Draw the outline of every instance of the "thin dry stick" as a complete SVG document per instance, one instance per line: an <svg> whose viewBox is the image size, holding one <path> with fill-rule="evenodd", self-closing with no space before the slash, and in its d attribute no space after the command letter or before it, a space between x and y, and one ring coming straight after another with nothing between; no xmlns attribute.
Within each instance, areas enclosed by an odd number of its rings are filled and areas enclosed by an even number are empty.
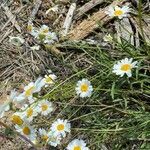
<svg viewBox="0 0 150 150"><path fill-rule="evenodd" d="M21 31L21 29L17 22L15 18L17 17L13 15L7 6L2 5L1 7L4 9L6 15L9 19L1 30L1 31L4 30L4 29L7 25L10 21L20 33ZM17 11L17 13L21 11L20 10L24 7L20 7Z"/></svg>
<svg viewBox="0 0 150 150"><path fill-rule="evenodd" d="M120 2L117 0L115 1L110 5L105 8L100 10L92 15L90 18L85 20L80 24L73 30L69 33L67 38L71 40L80 40L84 38L92 32L97 28L99 27L98 22L102 25L103 25L110 21L113 17L110 17L104 12L111 6L121 5L124 2Z"/></svg>
<svg viewBox="0 0 150 150"><path fill-rule="evenodd" d="M71 24L74 12L76 8L76 3L72 3L67 14L63 27L62 35L64 36L67 35L69 29Z"/></svg>
<svg viewBox="0 0 150 150"><path fill-rule="evenodd" d="M80 19L78 18L82 17L82 15L83 15L88 11L94 7L104 2L104 0L92 0L88 2L77 10L77 13L75 14L74 19Z"/></svg>
<svg viewBox="0 0 150 150"><path fill-rule="evenodd" d="M37 13L42 3L42 1L40 0L36 0L34 8L32 11L30 16L29 19L28 23L32 22L34 20Z"/></svg>

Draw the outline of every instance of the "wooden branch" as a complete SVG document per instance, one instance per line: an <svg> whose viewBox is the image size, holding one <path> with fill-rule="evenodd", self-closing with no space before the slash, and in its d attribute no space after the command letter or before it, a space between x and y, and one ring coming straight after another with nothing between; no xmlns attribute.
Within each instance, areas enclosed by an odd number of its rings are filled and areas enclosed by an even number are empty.
<svg viewBox="0 0 150 150"><path fill-rule="evenodd" d="M73 15L76 8L76 3L72 3L67 14L63 27L62 34L64 36L68 35L67 34L69 29L72 22Z"/></svg>
<svg viewBox="0 0 150 150"><path fill-rule="evenodd" d="M102 25L103 25L110 21L113 17L109 17L105 12L110 6L122 5L120 4L124 3L117 0L115 1L110 5L105 8L100 10L92 15L90 18L85 20L80 24L68 34L67 38L71 40L80 40L86 37L87 36L97 28L98 28L99 24L98 26L98 22Z"/></svg>
<svg viewBox="0 0 150 150"><path fill-rule="evenodd" d="M36 0L35 3L35 5L33 9L29 18L29 19L28 23L32 22L34 20L37 13L42 3L42 1L40 0Z"/></svg>
<svg viewBox="0 0 150 150"><path fill-rule="evenodd" d="M88 11L99 4L103 3L105 1L103 0L92 0L88 2L77 10L77 12L74 17L74 19L80 19L78 18L82 17L82 15L83 15Z"/></svg>

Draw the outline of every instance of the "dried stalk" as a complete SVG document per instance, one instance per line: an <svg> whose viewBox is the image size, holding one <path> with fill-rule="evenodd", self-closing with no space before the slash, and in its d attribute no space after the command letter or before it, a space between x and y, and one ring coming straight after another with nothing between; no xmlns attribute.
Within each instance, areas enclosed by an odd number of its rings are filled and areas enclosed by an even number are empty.
<svg viewBox="0 0 150 150"><path fill-rule="evenodd" d="M37 13L42 3L42 1L40 0L36 0L34 8L32 11L31 15L30 15L28 23L32 22L34 20Z"/></svg>
<svg viewBox="0 0 150 150"><path fill-rule="evenodd" d="M104 2L104 0L92 0L88 2L77 10L77 13L75 14L74 19L80 19L78 18L82 17L82 15L83 15L88 11L94 7Z"/></svg>
<svg viewBox="0 0 150 150"><path fill-rule="evenodd" d="M72 22L73 15L76 8L76 3L72 3L67 14L63 27L62 35L65 36L67 35L69 29Z"/></svg>

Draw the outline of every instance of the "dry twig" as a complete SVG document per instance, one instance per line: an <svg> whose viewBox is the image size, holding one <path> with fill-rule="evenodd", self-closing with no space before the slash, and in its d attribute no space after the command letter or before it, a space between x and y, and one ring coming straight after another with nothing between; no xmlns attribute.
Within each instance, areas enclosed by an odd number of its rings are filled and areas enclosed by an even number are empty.
<svg viewBox="0 0 150 150"><path fill-rule="evenodd" d="M67 35L69 29L71 24L74 12L76 8L76 3L72 3L67 14L63 27L62 35L64 36Z"/></svg>
<svg viewBox="0 0 150 150"><path fill-rule="evenodd" d="M36 2L33 10L32 11L31 15L30 15L28 23L32 22L34 19L42 3L42 1L40 0L36 0Z"/></svg>
<svg viewBox="0 0 150 150"><path fill-rule="evenodd" d="M104 2L104 0L90 0L92 1L88 2L77 10L77 12L74 17L74 19L80 19L78 18L82 17L82 15L83 15L88 11L94 7Z"/></svg>

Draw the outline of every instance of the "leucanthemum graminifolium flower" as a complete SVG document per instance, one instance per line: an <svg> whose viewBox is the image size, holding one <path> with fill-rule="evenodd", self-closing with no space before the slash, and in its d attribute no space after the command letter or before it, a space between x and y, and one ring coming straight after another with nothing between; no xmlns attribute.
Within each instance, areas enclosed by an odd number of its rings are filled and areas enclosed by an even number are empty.
<svg viewBox="0 0 150 150"><path fill-rule="evenodd" d="M29 108L28 105L26 105L22 114L24 119L28 121L29 122L31 122L35 116L39 115L38 114L36 107L33 105L32 104Z"/></svg>
<svg viewBox="0 0 150 150"><path fill-rule="evenodd" d="M105 13L111 17L118 17L120 19L124 18L122 17L127 17L127 16L130 11L129 7L127 6L123 6L122 8L118 6L113 6L115 7L112 6L111 5Z"/></svg>
<svg viewBox="0 0 150 150"><path fill-rule="evenodd" d="M36 135L37 137L36 132L36 131L32 126L31 127L27 121L25 122L20 126L17 125L15 126L16 130L17 131L26 137L30 140L32 141L36 141Z"/></svg>
<svg viewBox="0 0 150 150"><path fill-rule="evenodd" d="M58 119L51 125L51 130L54 134L55 136L59 136L59 135L63 137L66 137L66 133L70 133L71 124L66 120Z"/></svg>
<svg viewBox="0 0 150 150"><path fill-rule="evenodd" d="M48 144L54 147L56 147L56 146L61 144L61 138L62 140L61 135L58 135L56 136L53 131L49 131L48 134L49 139L48 140Z"/></svg>
<svg viewBox="0 0 150 150"><path fill-rule="evenodd" d="M0 118L2 118L3 117L5 112L10 110L10 103L16 103L17 102L18 103L18 97L19 97L19 99L22 98L18 96L20 94L16 91L14 90L13 89L10 93L10 95L6 98L9 99L5 101L5 103L0 105Z"/></svg>
<svg viewBox="0 0 150 150"><path fill-rule="evenodd" d="M42 141L47 142L49 137L48 138L48 133L45 129L41 128L40 127L38 131L39 131L40 138L41 136Z"/></svg>
<svg viewBox="0 0 150 150"><path fill-rule="evenodd" d="M61 138L60 136L55 136L53 132L51 131L49 131L49 132L42 128L41 128L37 131L39 131L39 134L43 142L48 143L50 145L55 147L60 144Z"/></svg>
<svg viewBox="0 0 150 150"><path fill-rule="evenodd" d="M42 115L46 116L54 110L53 105L52 107L52 103L47 100L41 100L43 101L39 101L37 107L36 108L38 112Z"/></svg>
<svg viewBox="0 0 150 150"><path fill-rule="evenodd" d="M24 119L22 113L23 112L15 112L15 113L11 115L10 119L12 123L19 126L23 125L24 121Z"/></svg>
<svg viewBox="0 0 150 150"><path fill-rule="evenodd" d="M90 148L86 147L86 144L83 140L79 139L75 139L69 143L66 149L69 150L90 150L88 149Z"/></svg>
<svg viewBox="0 0 150 150"><path fill-rule="evenodd" d="M137 67L137 61L132 62L133 60L133 58L127 59L129 58L124 58L126 59L123 59L117 62L113 67L113 71L111 71L117 75L120 75L120 77L123 77L125 73L128 77L129 77L133 76L132 75L131 69L132 71L132 69Z"/></svg>
<svg viewBox="0 0 150 150"><path fill-rule="evenodd" d="M27 30L32 36L36 36L38 32L33 25L32 21L31 23L30 21L27 26Z"/></svg>
<svg viewBox="0 0 150 150"><path fill-rule="evenodd" d="M50 73L49 75L45 75L44 79L43 77L43 81L45 85L46 88L49 84L50 85L54 83L54 82L57 78L57 76L51 72Z"/></svg>
<svg viewBox="0 0 150 150"><path fill-rule="evenodd" d="M29 99L33 97L33 93L35 93L39 92L44 85L43 81L42 83L42 78L38 78L35 82L30 82L26 87L25 85L23 95L25 98L29 98Z"/></svg>
<svg viewBox="0 0 150 150"><path fill-rule="evenodd" d="M77 94L78 95L83 98L86 97L90 97L92 93L93 89L93 88L90 81L87 79L83 79L79 81L78 81L75 89Z"/></svg>
<svg viewBox="0 0 150 150"><path fill-rule="evenodd" d="M58 40L57 36L55 32L51 32L49 31L49 27L46 25L42 25L41 28L37 29L38 28L33 27L33 23L29 23L27 27L28 32L37 39L41 42L45 43L46 44L52 44L57 41L58 41Z"/></svg>
<svg viewBox="0 0 150 150"><path fill-rule="evenodd" d="M23 135L31 141L32 143L37 144L38 141L36 131L39 130L40 140L41 138L43 142L44 140L44 144L48 144L54 147L58 146L61 142L62 138L66 137L67 133L70 133L71 129L71 124L67 121L69 120L58 119L54 122L52 124L50 128L50 130L46 131L45 129L41 128L38 130L37 128L33 128L30 124L34 117L38 115L38 113L40 113L45 116L52 112L54 109L52 105L52 103L47 100L43 99L43 100L37 102L30 105L29 106L29 101L24 101L23 106L20 111L14 113L10 118L10 119L15 126L17 132L18 132ZM53 84L53 83L56 78L56 76L50 72L48 72L52 74L44 77L46 78L38 78L35 82L31 82L26 86L24 87L24 91L20 94L14 90L10 93L10 98L12 102L18 102L22 101L22 97L24 97L24 100L28 99L29 100L38 99L32 94L40 92L41 88L47 84ZM74 150L88 150L87 146L86 148L86 143L82 140L80 140L76 139L69 144L67 148L70 150L70 148ZM93 91L92 87L87 79L83 79L82 82L83 84L87 84L89 89L87 90ZM21 100L16 99L20 96ZM86 87L82 87L83 89Z"/></svg>
<svg viewBox="0 0 150 150"><path fill-rule="evenodd" d="M57 36L55 32L48 32L48 33L44 41L45 45L47 43L48 44L52 44L57 41L58 41L58 40Z"/></svg>

